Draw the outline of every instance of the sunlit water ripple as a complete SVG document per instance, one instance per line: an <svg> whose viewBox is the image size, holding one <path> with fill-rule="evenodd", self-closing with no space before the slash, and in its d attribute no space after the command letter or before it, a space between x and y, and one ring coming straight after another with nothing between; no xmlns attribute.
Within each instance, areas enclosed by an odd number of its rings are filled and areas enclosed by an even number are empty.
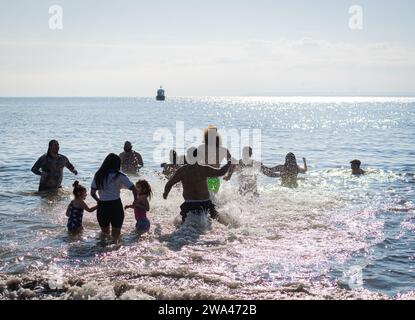
<svg viewBox="0 0 415 320"><path fill-rule="evenodd" d="M206 299L227 298L263 299L286 298L415 298L415 211L393 211L389 208L415 208L414 188L415 98L321 98L191 97L169 99L163 103L157 103L151 98L52 98L0 99L0 147L0 298L121 299ZM279 180L259 176L259 198L240 197L236 179L225 183L217 198L220 221L210 221L206 217L190 216L184 225L179 227L180 188L174 188L168 200L161 199L165 181L159 175L159 163L153 162L153 133L163 126L175 133L177 121L184 121L185 130L200 129L212 123L223 129L262 129L262 161L269 166L283 163L285 154L291 151L300 159L306 156L310 171L300 180L298 189L290 190L279 186ZM84 213L84 233L76 239L67 235L65 210L71 198L71 184L75 177L66 171L63 189L55 194L43 195L36 194L38 179L29 171L35 160L46 151L47 143L52 138L59 140L62 154L68 156L79 172L77 179L89 187L93 175L108 152L120 153L124 141L129 139L143 156L146 165L141 175L151 182L155 192L149 216L152 224L151 232L140 238L134 233L134 215L128 211L124 224L122 245L104 244L98 240L99 228L94 214ZM348 162L355 158L361 159L368 174L362 177L351 177ZM121 195L124 205L133 199L125 190Z"/></svg>

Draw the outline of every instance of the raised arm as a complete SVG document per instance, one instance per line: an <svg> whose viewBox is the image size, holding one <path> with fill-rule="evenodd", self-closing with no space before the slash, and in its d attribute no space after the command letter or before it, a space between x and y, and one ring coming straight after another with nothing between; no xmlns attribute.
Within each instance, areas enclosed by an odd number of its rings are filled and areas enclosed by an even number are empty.
<svg viewBox="0 0 415 320"><path fill-rule="evenodd" d="M228 171L228 173L224 178L224 180L229 181L231 178L235 170L240 166L235 163L239 163L239 161L233 158L230 153L228 149L227 150L227 159L228 163L230 160L231 164L231 165Z"/></svg>
<svg viewBox="0 0 415 320"><path fill-rule="evenodd" d="M183 177L182 168L179 168L167 183L166 183L163 195L164 200L165 199L167 199L168 195L171 190L171 189L173 186L181 181L182 181Z"/></svg>
<svg viewBox="0 0 415 320"><path fill-rule="evenodd" d="M204 174L207 176L205 177L220 177L225 175L228 171L231 166L231 161L227 161L229 162L221 168L219 169L209 166L202 166Z"/></svg>
<svg viewBox="0 0 415 320"><path fill-rule="evenodd" d="M241 171L241 166L239 165L231 165L231 167L226 175L223 179L226 181L229 181L231 178L234 172L238 172Z"/></svg>
<svg viewBox="0 0 415 320"><path fill-rule="evenodd" d="M281 171L281 168L279 168L284 166L278 166L271 168L266 166L262 164L261 165L261 172L265 175L269 177L280 177L280 173L277 173Z"/></svg>
<svg viewBox="0 0 415 320"><path fill-rule="evenodd" d="M308 170L306 160L307 159L303 157L304 168L302 168L299 166L298 165L299 173L301 173L305 174Z"/></svg>
<svg viewBox="0 0 415 320"><path fill-rule="evenodd" d="M229 181L233 174L233 173L235 170L236 164L240 162L238 160L233 158L229 151L229 149L226 149L226 158L228 163L230 162L231 164L228 170L227 174L224 178L225 181Z"/></svg>

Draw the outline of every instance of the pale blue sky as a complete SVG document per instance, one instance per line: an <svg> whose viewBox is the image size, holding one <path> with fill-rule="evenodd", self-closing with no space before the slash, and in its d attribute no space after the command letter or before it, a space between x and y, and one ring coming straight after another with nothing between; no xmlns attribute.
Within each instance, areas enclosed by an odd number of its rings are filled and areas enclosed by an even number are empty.
<svg viewBox="0 0 415 320"><path fill-rule="evenodd" d="M163 84L171 96L196 95L269 95L292 94L339 94L386 95L415 94L415 0L390 1L382 0L360 1L328 0L311 1L307 0L275 1L267 0L247 1L225 0L220 1L160 0L145 1L129 0L112 1L84 0L0 0L0 96L152 96L157 86ZM52 5L62 5L64 30L53 31L48 28L49 15L48 8ZM349 30L350 5L361 5L364 11L363 30Z"/></svg>

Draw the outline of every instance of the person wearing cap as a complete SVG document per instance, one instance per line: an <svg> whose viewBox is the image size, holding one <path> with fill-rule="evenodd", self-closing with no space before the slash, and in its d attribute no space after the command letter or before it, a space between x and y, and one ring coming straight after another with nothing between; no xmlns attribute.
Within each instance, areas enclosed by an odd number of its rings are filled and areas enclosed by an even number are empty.
<svg viewBox="0 0 415 320"><path fill-rule="evenodd" d="M140 168L144 166L142 156L137 152L132 149L132 145L130 141L126 141L124 145L124 152L118 155L121 159L121 168L124 173L137 174Z"/></svg>
<svg viewBox="0 0 415 320"><path fill-rule="evenodd" d="M352 175L361 175L365 174L365 171L360 168L361 164L361 161L356 159L350 162L351 164Z"/></svg>

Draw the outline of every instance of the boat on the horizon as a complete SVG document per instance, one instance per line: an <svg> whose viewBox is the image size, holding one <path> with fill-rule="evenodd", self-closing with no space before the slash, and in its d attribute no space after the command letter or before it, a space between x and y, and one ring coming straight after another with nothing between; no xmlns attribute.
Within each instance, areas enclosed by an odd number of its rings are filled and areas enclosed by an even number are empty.
<svg viewBox="0 0 415 320"><path fill-rule="evenodd" d="M156 99L158 101L164 101L165 99L165 92L163 88L162 87L162 86L159 87L161 88L157 90L157 94Z"/></svg>

